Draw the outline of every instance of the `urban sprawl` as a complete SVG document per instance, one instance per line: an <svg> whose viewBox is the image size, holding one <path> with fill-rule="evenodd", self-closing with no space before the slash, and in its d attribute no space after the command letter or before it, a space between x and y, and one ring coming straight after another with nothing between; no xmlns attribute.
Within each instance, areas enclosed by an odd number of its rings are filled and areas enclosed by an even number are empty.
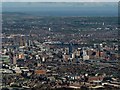
<svg viewBox="0 0 120 90"><path fill-rule="evenodd" d="M2 39L2 46L0 62L2 64L2 68L0 70L2 74L2 82L1 86L3 90L54 90L58 89L65 90L69 89L80 90L84 90L103 89L107 90L111 89L118 90L120 89L120 66L118 48L118 34L117 21L117 17L61 17L50 17L34 16L21 13L3 13L2 28L2 33L0 36Z"/></svg>

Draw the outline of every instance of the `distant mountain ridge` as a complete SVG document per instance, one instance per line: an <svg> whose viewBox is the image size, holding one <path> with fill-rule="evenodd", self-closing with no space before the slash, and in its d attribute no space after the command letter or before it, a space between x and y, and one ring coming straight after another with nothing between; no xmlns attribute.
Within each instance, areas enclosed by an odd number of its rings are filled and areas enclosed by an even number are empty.
<svg viewBox="0 0 120 90"><path fill-rule="evenodd" d="M40 16L117 16L118 14L118 4L116 3L97 3L99 2L93 3L71 3L73 2L69 3L47 3L49 2L45 3L33 3L23 2L25 3L21 2L23 3L3 3L2 8L4 13L5 12L17 12L35 15Z"/></svg>

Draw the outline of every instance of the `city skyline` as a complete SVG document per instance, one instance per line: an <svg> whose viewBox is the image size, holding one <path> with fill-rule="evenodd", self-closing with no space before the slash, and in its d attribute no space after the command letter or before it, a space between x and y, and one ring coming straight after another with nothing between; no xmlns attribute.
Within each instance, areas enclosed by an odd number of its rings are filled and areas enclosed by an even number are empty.
<svg viewBox="0 0 120 90"><path fill-rule="evenodd" d="M1 22L2 28L2 32L0 35L1 40L2 38L1 45L1 52L0 50L1 55L0 59L1 67L0 69L1 77L0 89L3 90L54 90L89 90L106 89L104 90L112 89L116 89L114 90L120 89L120 57L119 48L118 41L119 43L118 34L119 29L118 24L118 2L92 2L95 0L91 0L91 2L76 2L77 3L69 2L24 2L18 3L20 2L6 2L0 3L2 6L2 10L1 14L2 17Z"/></svg>

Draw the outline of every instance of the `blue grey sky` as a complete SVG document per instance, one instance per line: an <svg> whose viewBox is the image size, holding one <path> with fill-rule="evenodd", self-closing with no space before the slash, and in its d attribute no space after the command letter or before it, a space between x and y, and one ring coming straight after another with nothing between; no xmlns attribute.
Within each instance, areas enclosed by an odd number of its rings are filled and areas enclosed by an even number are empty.
<svg viewBox="0 0 120 90"><path fill-rule="evenodd" d="M0 0L0 1L5 2L119 2L119 0Z"/></svg>

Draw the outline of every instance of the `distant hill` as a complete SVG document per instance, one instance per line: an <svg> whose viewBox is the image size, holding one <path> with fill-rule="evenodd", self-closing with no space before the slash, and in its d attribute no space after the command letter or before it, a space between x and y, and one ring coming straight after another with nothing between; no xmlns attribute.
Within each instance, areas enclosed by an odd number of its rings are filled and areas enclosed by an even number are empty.
<svg viewBox="0 0 120 90"><path fill-rule="evenodd" d="M88 2L84 3L56 3L38 3L34 2L32 3L24 2L20 3L14 2L11 3L9 2L5 3L4 2L2 6L3 12L15 12L22 13L31 14L39 16L117 16L118 14L118 3L86 3Z"/></svg>

